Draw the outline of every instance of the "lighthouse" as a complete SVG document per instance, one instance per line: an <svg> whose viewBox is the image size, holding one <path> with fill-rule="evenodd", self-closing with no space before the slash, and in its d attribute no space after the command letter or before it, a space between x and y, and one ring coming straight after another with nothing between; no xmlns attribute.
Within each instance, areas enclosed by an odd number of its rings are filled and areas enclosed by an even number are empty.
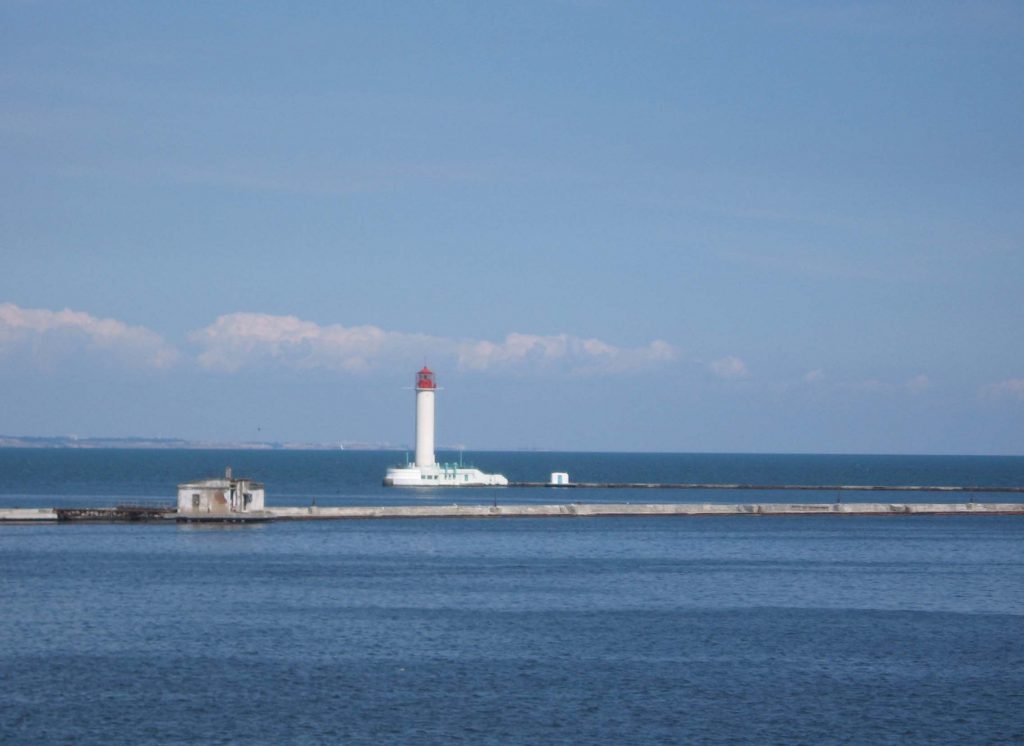
<svg viewBox="0 0 1024 746"><path fill-rule="evenodd" d="M438 487L443 486L504 486L508 484L507 478L500 474L487 474L477 469L460 464L437 463L434 447L435 443L435 396L438 389L433 371L425 366L415 374L415 460L402 466L388 468L383 482L385 486L409 487L418 486Z"/></svg>
<svg viewBox="0 0 1024 746"><path fill-rule="evenodd" d="M434 449L434 438L435 418L434 413L436 385L434 374L428 367L424 366L417 374L415 387L416 397L415 442L415 465L420 468L432 466L436 464Z"/></svg>

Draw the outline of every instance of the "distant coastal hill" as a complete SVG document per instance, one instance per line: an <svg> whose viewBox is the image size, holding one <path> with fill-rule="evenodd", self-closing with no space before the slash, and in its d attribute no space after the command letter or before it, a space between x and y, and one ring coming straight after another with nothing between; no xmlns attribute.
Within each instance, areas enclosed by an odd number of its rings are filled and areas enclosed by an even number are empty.
<svg viewBox="0 0 1024 746"><path fill-rule="evenodd" d="M394 446L389 444L348 442L320 443L290 442L246 442L198 441L174 438L118 437L105 438L99 437L56 436L12 436L0 435L0 448L104 449L110 448L133 449L191 449L252 450L403 450L406 446Z"/></svg>

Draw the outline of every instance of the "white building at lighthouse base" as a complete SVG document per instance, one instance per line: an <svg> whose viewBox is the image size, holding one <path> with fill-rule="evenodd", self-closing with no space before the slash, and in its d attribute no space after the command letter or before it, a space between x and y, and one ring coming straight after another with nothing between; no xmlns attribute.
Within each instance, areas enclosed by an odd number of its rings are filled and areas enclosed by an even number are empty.
<svg viewBox="0 0 1024 746"><path fill-rule="evenodd" d="M508 486L508 478L499 474L487 474L475 468L436 463L431 465L421 466L410 464L400 467L392 467L388 468L383 482L385 486L408 487L488 486Z"/></svg>

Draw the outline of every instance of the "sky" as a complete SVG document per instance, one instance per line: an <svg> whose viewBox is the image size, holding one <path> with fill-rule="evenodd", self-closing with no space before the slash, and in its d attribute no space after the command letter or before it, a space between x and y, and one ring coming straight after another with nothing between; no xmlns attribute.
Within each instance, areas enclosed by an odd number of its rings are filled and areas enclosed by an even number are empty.
<svg viewBox="0 0 1024 746"><path fill-rule="evenodd" d="M438 375L438 443L472 449L532 448L611 451L1024 454L1024 6L1017 2L622 2L84 3L0 2L0 434L409 444L413 437L413 372L428 363Z"/></svg>

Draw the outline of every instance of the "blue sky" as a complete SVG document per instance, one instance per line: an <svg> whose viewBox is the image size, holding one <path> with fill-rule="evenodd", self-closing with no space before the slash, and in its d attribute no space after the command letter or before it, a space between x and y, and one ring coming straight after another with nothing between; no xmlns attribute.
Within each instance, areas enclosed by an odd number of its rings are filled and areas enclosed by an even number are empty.
<svg viewBox="0 0 1024 746"><path fill-rule="evenodd" d="M5 3L0 13L0 433L171 436L212 439L411 441L413 372L427 361L445 386L438 403L438 441L475 448L791 452L1024 453L1024 309L1024 8L1016 2L615 3L582 1L507 3Z"/></svg>

